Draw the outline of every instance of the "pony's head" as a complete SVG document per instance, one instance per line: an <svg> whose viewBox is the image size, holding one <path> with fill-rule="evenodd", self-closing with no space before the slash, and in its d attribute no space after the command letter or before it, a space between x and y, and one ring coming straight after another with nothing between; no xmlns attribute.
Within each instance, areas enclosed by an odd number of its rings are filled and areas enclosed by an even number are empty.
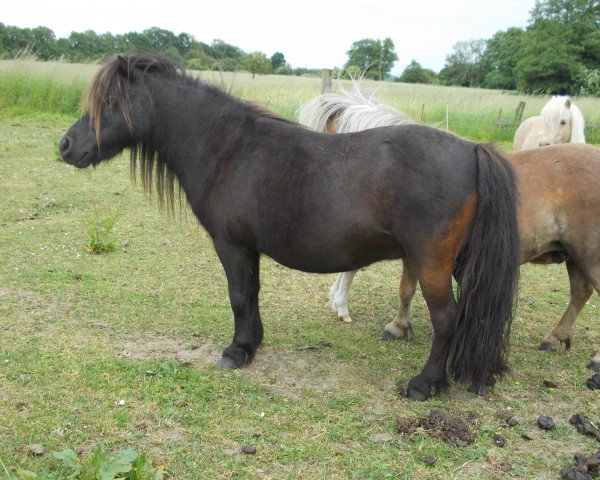
<svg viewBox="0 0 600 480"><path fill-rule="evenodd" d="M166 56L152 53L139 52L128 55L112 57L101 67L94 77L85 98L83 108L85 113L67 132L62 138L59 144L60 152L64 161L79 168L83 168L113 157L125 149L134 147L142 143L147 135L148 117L153 100L145 87L145 76L150 73L176 74L179 68Z"/></svg>
<svg viewBox="0 0 600 480"><path fill-rule="evenodd" d="M585 143L584 128L584 120L580 110L572 102L569 97L563 96L553 96L551 100L542 108L541 115L546 125L546 135L544 139L540 141L540 146L545 145L564 143Z"/></svg>

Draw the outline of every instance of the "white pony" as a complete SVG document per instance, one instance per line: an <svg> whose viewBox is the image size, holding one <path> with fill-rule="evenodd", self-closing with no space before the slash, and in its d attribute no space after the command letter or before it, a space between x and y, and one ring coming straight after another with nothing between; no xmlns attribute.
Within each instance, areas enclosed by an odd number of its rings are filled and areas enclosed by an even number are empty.
<svg viewBox="0 0 600 480"><path fill-rule="evenodd" d="M585 137L584 132L585 122L582 114L578 107L566 96L553 96L551 100L542 108L541 115L528 118L518 127L514 137L513 150L522 150L560 143L585 143Z"/></svg>
<svg viewBox="0 0 600 480"><path fill-rule="evenodd" d="M311 129L322 132L349 133L382 126L390 126L415 122L408 116L390 106L375 100L371 94L368 98L361 92L358 81L353 81L353 88L351 92L346 92L342 95L331 93L324 93L308 101L302 105L299 114L299 123ZM329 295L333 309L341 320L348 323L352 321L348 309L348 297L351 284L357 271L339 273L335 283L330 287ZM396 337L403 336L412 338L412 328L408 319L409 309L403 310L402 305L395 320L389 324L389 328L394 330ZM407 325L401 333L397 325Z"/></svg>
<svg viewBox="0 0 600 480"><path fill-rule="evenodd" d="M343 91L344 95L332 93L324 93L308 101L302 105L299 114L299 123L313 130L323 132L351 133L382 126L388 126L406 123L414 123L408 116L388 105L381 103L374 99L372 95L368 98L361 91L357 81L353 81L353 88L351 92Z"/></svg>

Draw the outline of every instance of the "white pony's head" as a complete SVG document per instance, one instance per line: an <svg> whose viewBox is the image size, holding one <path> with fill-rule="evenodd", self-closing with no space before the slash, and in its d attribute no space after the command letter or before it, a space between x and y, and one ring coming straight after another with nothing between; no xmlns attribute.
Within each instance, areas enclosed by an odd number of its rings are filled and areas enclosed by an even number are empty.
<svg viewBox="0 0 600 480"><path fill-rule="evenodd" d="M547 144L569 143L585 143L584 129L585 125L583 115L577 106L573 104L569 97L565 96L553 96L551 100L542 108L541 115L546 125L546 139Z"/></svg>

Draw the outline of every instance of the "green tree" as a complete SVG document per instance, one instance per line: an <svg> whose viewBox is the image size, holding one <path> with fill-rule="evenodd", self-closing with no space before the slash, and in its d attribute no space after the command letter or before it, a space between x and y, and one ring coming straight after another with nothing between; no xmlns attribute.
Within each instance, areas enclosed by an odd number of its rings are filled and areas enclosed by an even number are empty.
<svg viewBox="0 0 600 480"><path fill-rule="evenodd" d="M142 32L147 37L150 50L151 49L160 52L165 52L171 47L177 48L179 43L178 39L173 32L156 27L152 27Z"/></svg>
<svg viewBox="0 0 600 480"><path fill-rule="evenodd" d="M255 74L267 74L271 73L271 62L263 52L252 52L245 57L242 64L243 68L252 73L252 78L255 78Z"/></svg>
<svg viewBox="0 0 600 480"><path fill-rule="evenodd" d="M1 54L6 51L6 49L4 45L4 33L6 29L6 27L1 21L0 23L0 54Z"/></svg>
<svg viewBox="0 0 600 480"><path fill-rule="evenodd" d="M151 49L151 43L149 38L145 33L135 32L128 32L118 37L118 42L120 50L124 51L143 48L144 49Z"/></svg>
<svg viewBox="0 0 600 480"><path fill-rule="evenodd" d="M54 32L49 28L40 26L31 30L31 34L33 42L32 47L31 45L32 50L40 60L48 60L58 56L57 41Z"/></svg>
<svg viewBox="0 0 600 480"><path fill-rule="evenodd" d="M163 53L168 57L178 64L184 66L185 62L182 56L179 51L175 46L171 46L166 49Z"/></svg>
<svg viewBox="0 0 600 480"><path fill-rule="evenodd" d="M600 70L596 69L584 69L582 83L581 88L579 93L582 95L595 96L600 96Z"/></svg>
<svg viewBox="0 0 600 480"><path fill-rule="evenodd" d="M485 39L473 39L466 41L459 41L453 47L453 52L446 57L446 62L444 67L439 74L439 79L444 83L448 85L458 85L467 87L474 86L480 86L483 82L483 78L485 73L481 62L486 43Z"/></svg>
<svg viewBox="0 0 600 480"><path fill-rule="evenodd" d="M481 59L481 65L485 72L483 86L487 88L513 90L517 88L516 76L514 71L517 63L522 55L525 39L525 30L514 27L504 31L497 32L492 38L487 41L486 47Z"/></svg>
<svg viewBox="0 0 600 480"><path fill-rule="evenodd" d="M531 28L536 29L539 22L550 21L563 26L563 36L569 44L583 47L578 56L581 63L588 68L600 68L600 0L537 0L531 12L530 20Z"/></svg>
<svg viewBox="0 0 600 480"><path fill-rule="evenodd" d="M563 94L578 91L583 73L579 59L584 47L570 43L569 33L560 22L552 20L538 20L533 27L527 33L522 56L515 66L515 72L519 89L528 92L537 92Z"/></svg>
<svg viewBox="0 0 600 480"><path fill-rule="evenodd" d="M364 39L354 42L347 53L348 59L345 65L345 69L349 71L349 67L357 67L366 77L381 80L388 76L394 64L398 59L393 42L389 37L383 40Z"/></svg>
<svg viewBox="0 0 600 480"><path fill-rule="evenodd" d="M436 78L436 74L431 70L423 68L420 63L413 59L410 64L406 67L401 75L398 79L398 81L408 83L420 83L429 84L434 82Z"/></svg>
<svg viewBox="0 0 600 480"><path fill-rule="evenodd" d="M246 54L238 47L228 44L222 40L216 38L211 44L211 56L217 61L213 66L221 70L232 71L239 69Z"/></svg>
<svg viewBox="0 0 600 480"><path fill-rule="evenodd" d="M200 70L209 70L215 63L215 59L209 54L210 48L209 46L201 42L194 42L184 55L184 58L186 62L186 66L191 69Z"/></svg>
<svg viewBox="0 0 600 480"><path fill-rule="evenodd" d="M33 37L29 29L22 29L11 25L2 27L2 41L6 54L11 58L18 54L18 53L27 49L33 45L34 41Z"/></svg>
<svg viewBox="0 0 600 480"><path fill-rule="evenodd" d="M272 70L275 71L280 67L283 67L287 65L287 63L284 54L280 52L275 52L271 57L270 61L271 61Z"/></svg>
<svg viewBox="0 0 600 480"><path fill-rule="evenodd" d="M182 56L186 54L189 50L191 48L197 43L193 35L186 33L180 33L177 37L176 46L178 50Z"/></svg>
<svg viewBox="0 0 600 480"><path fill-rule="evenodd" d="M71 32L68 38L68 47L67 56L71 61L78 62L82 62L96 60L102 57L105 53L102 48L102 42L97 33L91 30L88 30L84 32Z"/></svg>

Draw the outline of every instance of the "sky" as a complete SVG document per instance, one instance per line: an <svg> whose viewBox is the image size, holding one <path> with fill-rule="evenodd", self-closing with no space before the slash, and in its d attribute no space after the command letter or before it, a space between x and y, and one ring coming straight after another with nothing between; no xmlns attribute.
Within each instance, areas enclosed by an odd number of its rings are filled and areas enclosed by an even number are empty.
<svg viewBox="0 0 600 480"><path fill-rule="evenodd" d="M0 23L25 28L44 26L53 30L57 38L68 37L72 31L120 34L130 32L140 32L153 26L177 33L190 33L198 40L209 44L217 38L248 52L261 51L269 57L276 51L283 53L287 62L293 67L322 68L343 67L353 42L366 38L379 39L392 38L399 58L391 73L398 76L414 58L424 67L437 71L443 68L447 56L457 42L480 38L490 39L496 32L512 27L526 27L535 0L364 0L357 6L350 0L297 0L293 2L282 0L143 0L103 0L91 2L78 0L2 0Z"/></svg>

